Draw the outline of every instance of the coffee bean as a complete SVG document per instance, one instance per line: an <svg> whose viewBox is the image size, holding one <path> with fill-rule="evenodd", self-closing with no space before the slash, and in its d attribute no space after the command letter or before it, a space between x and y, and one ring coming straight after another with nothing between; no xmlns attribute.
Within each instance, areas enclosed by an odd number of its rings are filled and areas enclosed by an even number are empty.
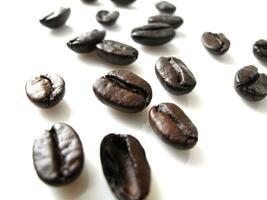
<svg viewBox="0 0 267 200"><path fill-rule="evenodd" d="M221 55L223 54L229 49L230 45L230 41L226 38L224 34L221 33L217 34L218 33L204 32L202 36L202 43L207 50L211 53L215 55Z"/></svg>
<svg viewBox="0 0 267 200"><path fill-rule="evenodd" d="M84 156L82 144L78 135L73 128L68 125L64 123L57 123L52 126L51 130L47 131L47 130L38 138L35 140L33 148L33 161L36 172L40 179L46 183L50 185L58 186L67 184L75 180L81 173L83 167L84 161Z"/></svg>
<svg viewBox="0 0 267 200"><path fill-rule="evenodd" d="M148 19L148 23L164 23L168 24L174 28L175 29L179 28L183 23L183 19L182 18L178 16L168 15L165 14L164 16L163 14L161 15L152 16Z"/></svg>
<svg viewBox="0 0 267 200"><path fill-rule="evenodd" d="M126 112L133 113L142 111L146 107L148 106L151 100L152 96L152 91L150 85L144 80L135 74L129 71L125 70L115 70L110 72L106 75L97 80L96 81L93 86L93 90L97 98L103 103L111 107L121 111Z"/></svg>
<svg viewBox="0 0 267 200"><path fill-rule="evenodd" d="M120 65L127 65L132 63L137 60L138 56L138 51L134 48L128 45L118 42L110 40L105 40L100 43L97 44L96 47L97 48L96 53L104 60L110 63Z"/></svg>
<svg viewBox="0 0 267 200"><path fill-rule="evenodd" d="M246 100L251 101L259 101L263 99L267 94L267 75L258 73L258 69L254 66L250 65L245 67L241 69L236 73L235 78L234 84L236 92L243 98Z"/></svg>
<svg viewBox="0 0 267 200"><path fill-rule="evenodd" d="M32 103L41 108L49 108L54 106L60 102L63 98L65 93L65 83L63 79L59 76L55 74L48 74L44 75L36 76L27 81L25 88L27 96Z"/></svg>
<svg viewBox="0 0 267 200"><path fill-rule="evenodd" d="M192 91L196 84L196 81L194 76L190 70L187 67L181 60L174 57L160 57L157 62L155 66L155 71L158 78L161 83L165 89L172 93L176 95L181 95L189 93Z"/></svg>
<svg viewBox="0 0 267 200"><path fill-rule="evenodd" d="M92 51L96 48L96 44L97 44L103 40L106 34L106 32L104 31L93 30L90 32L88 32L82 35L71 40L67 43L67 45L69 48L77 53L87 53Z"/></svg>
<svg viewBox="0 0 267 200"><path fill-rule="evenodd" d="M119 16L119 12L117 11L113 11L111 14L109 11L105 10L101 10L97 12L96 16L96 20L101 24L107 26L113 25L117 20Z"/></svg>
<svg viewBox="0 0 267 200"><path fill-rule="evenodd" d="M267 62L267 40L265 40L261 39L261 40L256 41L253 46L253 52L256 57L260 60L266 62Z"/></svg>
<svg viewBox="0 0 267 200"><path fill-rule="evenodd" d="M127 5L132 3L136 0L110 0L116 4L123 5Z"/></svg>
<svg viewBox="0 0 267 200"><path fill-rule="evenodd" d="M155 4L157 5L155 5L158 10L163 13L166 13L171 14L175 12L176 8L176 6L166 1L161 1L157 3Z"/></svg>
<svg viewBox="0 0 267 200"><path fill-rule="evenodd" d="M123 135L109 134L102 139L100 150L100 155L103 171L110 188L115 195L118 200L143 200L148 194L150 189L151 175L149 163L148 163L144 149L136 138L130 135Z"/></svg>
<svg viewBox="0 0 267 200"><path fill-rule="evenodd" d="M149 118L150 124L155 133L156 133L167 143L179 149L185 150L191 148L197 143L198 139L198 133L197 129L191 121L182 110L176 105L172 103L162 103L157 106L152 107L149 113Z"/></svg>
<svg viewBox="0 0 267 200"><path fill-rule="evenodd" d="M71 13L71 9L69 8L65 8L61 7L60 9L51 13L40 20L40 23L45 26L49 28L55 29L53 28L58 28L64 25L68 19Z"/></svg>
<svg viewBox="0 0 267 200"><path fill-rule="evenodd" d="M136 42L145 45L150 45L152 46L157 45L161 45L169 42L173 39L175 35L175 31L174 30L170 25L162 23L154 23L150 24L133 29L131 35L132 39Z"/></svg>

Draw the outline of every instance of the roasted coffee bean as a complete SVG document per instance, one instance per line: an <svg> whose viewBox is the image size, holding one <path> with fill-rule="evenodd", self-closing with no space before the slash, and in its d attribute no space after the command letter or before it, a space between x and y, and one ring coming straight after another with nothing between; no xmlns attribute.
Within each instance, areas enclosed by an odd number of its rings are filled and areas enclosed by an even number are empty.
<svg viewBox="0 0 267 200"><path fill-rule="evenodd" d="M116 4L123 5L127 5L132 3L136 0L110 0Z"/></svg>
<svg viewBox="0 0 267 200"><path fill-rule="evenodd" d="M67 44L67 45L69 48L77 53L87 53L92 51L96 48L96 44L97 44L103 40L106 34L106 32L104 31L92 30L94 31L88 32L86 33L69 41Z"/></svg>
<svg viewBox="0 0 267 200"><path fill-rule="evenodd" d="M171 14L175 12L176 8L176 6L166 1L161 1L157 3L155 4L157 5L155 5L158 10L163 13L166 13Z"/></svg>
<svg viewBox="0 0 267 200"><path fill-rule="evenodd" d="M115 195L118 200L143 200L148 194L150 189L151 175L149 163L148 163L144 149L136 138L130 135L123 135L109 134L102 139L100 150L100 155L103 171L110 188Z"/></svg>
<svg viewBox="0 0 267 200"><path fill-rule="evenodd" d="M33 148L33 161L36 172L40 179L46 183L50 185L58 186L67 184L75 180L81 173L83 167L84 161L84 156L82 144L78 135L73 128L68 125L64 123L57 123L52 126L51 130L47 131L47 130L38 138L35 140Z"/></svg>
<svg viewBox="0 0 267 200"><path fill-rule="evenodd" d="M111 107L121 111L126 112L133 113L142 111L146 107L148 106L151 100L152 96L152 91L150 85L144 80L135 74L129 71L125 70L115 70L110 72L106 75L97 80L96 81L93 86L93 90L97 98L103 103Z"/></svg>
<svg viewBox="0 0 267 200"><path fill-rule="evenodd" d="M174 30L170 25L162 23L154 23L150 24L133 29L131 35L132 39L136 42L145 45L150 45L152 46L157 45L161 45L167 43L173 39L175 35L175 31Z"/></svg>
<svg viewBox="0 0 267 200"><path fill-rule="evenodd" d="M101 10L97 12L96 16L96 20L101 24L107 26L113 25L117 20L119 16L119 12L117 11L113 11L111 14L109 11L105 10Z"/></svg>
<svg viewBox="0 0 267 200"><path fill-rule="evenodd" d="M43 108L49 108L54 106L60 102L63 98L65 93L65 83L63 79L59 76L55 74L45 74L47 75L42 75L33 77L31 80L27 81L25 88L27 96L31 102L35 104L37 106Z"/></svg>
<svg viewBox="0 0 267 200"><path fill-rule="evenodd" d="M254 66L250 65L243 68L238 71L235 76L235 80L234 83L235 89L240 96L246 100L251 101L259 101L263 99L267 94L267 75L258 73L258 69Z"/></svg>
<svg viewBox="0 0 267 200"><path fill-rule="evenodd" d="M211 53L215 55L221 55L223 54L229 49L230 45L230 41L226 38L224 34L220 33L219 34L208 32L204 32L202 36L202 43L207 50Z"/></svg>
<svg viewBox="0 0 267 200"><path fill-rule="evenodd" d="M181 17L177 16L162 14L162 15L151 16L148 20L148 23L164 23L168 24L174 28L175 29L179 28L183 23L183 19Z"/></svg>
<svg viewBox="0 0 267 200"><path fill-rule="evenodd" d="M138 51L134 48L128 45L118 42L110 40L105 40L97 44L96 47L97 48L96 53L104 60L110 63L120 65L127 65L132 63L137 60L138 56Z"/></svg>
<svg viewBox="0 0 267 200"><path fill-rule="evenodd" d="M158 78L161 83L165 89L172 93L176 95L181 95L189 93L192 91L196 84L196 81L194 76L190 70L187 67L181 60L174 57L160 57L157 62L155 66L155 71Z"/></svg>
<svg viewBox="0 0 267 200"><path fill-rule="evenodd" d="M265 40L261 39L261 40L256 41L253 46L253 52L256 57L260 60L266 62L267 62L267 40Z"/></svg>
<svg viewBox="0 0 267 200"><path fill-rule="evenodd" d="M61 7L60 9L56 11L51 13L40 20L40 23L45 26L54 29L52 28L57 28L63 26L65 24L69 17L71 13L71 9L69 8L65 8Z"/></svg>
<svg viewBox="0 0 267 200"><path fill-rule="evenodd" d="M185 150L193 147L197 143L198 139L198 133L197 129L191 121L181 109L177 105L170 103L162 103L157 106L153 106L149 113L149 118L150 124L155 133L156 133L166 142L179 149Z"/></svg>

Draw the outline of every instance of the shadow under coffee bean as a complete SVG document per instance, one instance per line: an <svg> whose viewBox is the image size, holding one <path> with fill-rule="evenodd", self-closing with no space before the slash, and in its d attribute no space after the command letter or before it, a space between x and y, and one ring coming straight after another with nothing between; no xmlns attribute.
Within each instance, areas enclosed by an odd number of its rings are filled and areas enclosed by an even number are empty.
<svg viewBox="0 0 267 200"><path fill-rule="evenodd" d="M109 134L102 139L100 150L100 155L102 167L105 176L110 188L119 200L143 200L148 195L150 188L151 176L150 167L146 157L145 151L139 141L134 137L130 135L123 135Z"/></svg>
<svg viewBox="0 0 267 200"><path fill-rule="evenodd" d="M135 74L127 70L115 70L110 72L106 75L96 80L93 86L93 90L97 98L103 103L113 108L123 112L134 113L141 111L148 106L151 100L152 96L152 90L149 84L144 80Z"/></svg>
<svg viewBox="0 0 267 200"><path fill-rule="evenodd" d="M45 131L42 135L35 140L33 147L33 161L35 169L40 179L46 183L50 185L58 186L67 184L73 181L80 175L83 168L84 160L84 156L82 144L78 135L72 127L64 123L58 123L53 125L49 131Z"/></svg>

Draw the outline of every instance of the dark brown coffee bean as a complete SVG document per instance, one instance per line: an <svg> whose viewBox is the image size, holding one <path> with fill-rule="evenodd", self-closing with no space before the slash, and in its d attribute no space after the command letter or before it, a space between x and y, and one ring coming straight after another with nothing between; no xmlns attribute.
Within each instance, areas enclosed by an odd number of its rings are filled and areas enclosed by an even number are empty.
<svg viewBox="0 0 267 200"><path fill-rule="evenodd" d="M162 23L153 23L151 24L150 24L133 29L131 35L132 39L136 42L145 45L152 45L150 46L161 45L170 42L174 37L175 36L175 32L173 28L170 25Z"/></svg>
<svg viewBox="0 0 267 200"><path fill-rule="evenodd" d="M103 40L106 34L106 32L104 31L92 30L94 31L88 32L86 33L69 41L67 44L67 45L69 48L77 53L87 53L92 51L96 48L96 44L97 44Z"/></svg>
<svg viewBox="0 0 267 200"><path fill-rule="evenodd" d="M243 68L238 71L235 76L235 80L234 83L235 89L240 96L246 100L251 101L259 101L263 99L267 94L267 75L258 73L258 69L254 66L250 65Z"/></svg>
<svg viewBox="0 0 267 200"><path fill-rule="evenodd" d="M81 0L86 3L91 3L96 1L98 0Z"/></svg>
<svg viewBox="0 0 267 200"><path fill-rule="evenodd" d="M45 74L47 75L42 75L34 77L31 80L27 81L25 88L27 96L32 103L41 108L49 108L54 106L60 102L63 98L65 93L65 83L63 79L59 76L55 74Z"/></svg>
<svg viewBox="0 0 267 200"><path fill-rule="evenodd" d="M113 11L111 14L109 11L105 10L101 10L97 12L96 16L96 20L101 24L107 26L113 25L117 20L119 16L119 12L117 11Z"/></svg>
<svg viewBox="0 0 267 200"><path fill-rule="evenodd" d="M135 74L129 71L125 70L115 70L110 72L106 75L97 80L96 81L93 86L93 90L97 98L103 103L111 107L124 112L131 112L129 113L139 112L149 105L152 97L152 91L150 85L144 80Z"/></svg>
<svg viewBox="0 0 267 200"><path fill-rule="evenodd" d="M65 8L61 7L60 9L56 11L51 13L40 20L40 23L45 26L54 29L52 28L57 28L63 26L65 24L69 17L71 13L71 9L69 8Z"/></svg>
<svg viewBox="0 0 267 200"><path fill-rule="evenodd" d="M75 180L81 173L83 167L84 161L84 156L82 144L78 135L73 128L68 125L64 123L57 123L52 126L51 130L44 132L40 137L35 140L33 148L33 161L35 169L40 179L46 183L50 185L58 186L67 184Z"/></svg>
<svg viewBox="0 0 267 200"><path fill-rule="evenodd" d="M158 78L165 89L172 93L176 95L181 95L189 93L192 91L196 84L196 81L194 76L190 70L187 67L181 60L174 57L160 57L157 62L155 66L155 71Z"/></svg>
<svg viewBox="0 0 267 200"><path fill-rule="evenodd" d="M166 13L171 14L175 12L176 10L176 6L166 1L161 1L157 3L155 4L157 5L155 5L158 10L163 13Z"/></svg>
<svg viewBox="0 0 267 200"><path fill-rule="evenodd" d="M150 189L151 175L149 163L148 163L144 149L136 138L130 135L123 135L109 134L102 139L100 150L100 155L103 171L107 181L112 191L115 195L118 200L143 200L148 194Z"/></svg>
<svg viewBox="0 0 267 200"><path fill-rule="evenodd" d="M120 65L127 65L132 63L137 60L138 56L138 51L134 48L128 45L118 42L110 40L105 40L100 43L97 44L96 47L97 48L96 53L104 60L110 63Z"/></svg>
<svg viewBox="0 0 267 200"><path fill-rule="evenodd" d="M267 62L267 40L265 40L261 39L261 40L256 41L253 46L253 52L256 57L260 60L266 62Z"/></svg>
<svg viewBox="0 0 267 200"><path fill-rule="evenodd" d="M137 0L110 0L116 4L123 5L127 5L132 3Z"/></svg>
<svg viewBox="0 0 267 200"><path fill-rule="evenodd" d="M197 129L191 121L181 109L177 105L170 103L162 103L157 106L153 106L149 113L149 118L150 124L155 133L156 133L166 142L179 149L185 150L193 147L197 143L198 139L198 133Z"/></svg>
<svg viewBox="0 0 267 200"><path fill-rule="evenodd" d="M205 32L202 36L202 43L207 50L211 53L215 55L221 55L223 54L229 49L230 45L230 41L226 38L224 34L220 33L218 34L209 32Z"/></svg>
<svg viewBox="0 0 267 200"><path fill-rule="evenodd" d="M178 16L168 15L165 14L164 16L163 14L161 15L152 16L148 19L148 23L164 23L168 24L174 28L175 29L179 28L183 23L183 19L182 18Z"/></svg>

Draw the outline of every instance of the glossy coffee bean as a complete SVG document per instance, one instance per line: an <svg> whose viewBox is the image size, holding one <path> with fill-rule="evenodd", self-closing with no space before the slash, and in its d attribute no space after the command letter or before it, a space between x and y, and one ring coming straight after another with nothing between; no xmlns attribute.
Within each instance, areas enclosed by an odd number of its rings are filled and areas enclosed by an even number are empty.
<svg viewBox="0 0 267 200"><path fill-rule="evenodd" d="M176 6L166 1L161 1L157 3L155 4L157 5L155 5L158 10L163 13L166 13L171 14L175 12L176 8Z"/></svg>
<svg viewBox="0 0 267 200"><path fill-rule="evenodd" d="M152 107L149 113L149 118L150 124L155 133L161 137L166 143L170 144L176 148L184 150L192 148L197 143L198 139L198 133L197 129L191 121L181 109L177 105L170 103L162 103L157 106Z"/></svg>
<svg viewBox="0 0 267 200"><path fill-rule="evenodd" d="M267 40L265 40L261 39L261 40L256 41L253 46L253 52L256 57L260 60L266 62L267 62Z"/></svg>
<svg viewBox="0 0 267 200"><path fill-rule="evenodd" d="M165 14L164 16L163 14L161 15L152 16L148 19L148 23L164 23L168 24L174 28L175 29L179 28L183 23L183 19L182 18L178 16L168 15Z"/></svg>
<svg viewBox="0 0 267 200"><path fill-rule="evenodd" d="M170 42L174 37L175 36L175 32L173 28L170 25L162 23L153 23L151 24L150 24L133 29L131 35L132 39L136 42L145 45L152 45L150 46L161 45Z"/></svg>
<svg viewBox="0 0 267 200"><path fill-rule="evenodd" d="M196 80L193 74L181 60L174 57L160 57L157 62L155 66L155 71L158 78L161 83L165 89L172 93L176 95L181 95L189 93L192 91L196 84Z"/></svg>
<svg viewBox="0 0 267 200"><path fill-rule="evenodd" d="M113 11L111 14L109 11L105 10L101 10L97 12L96 16L96 20L101 24L107 26L113 25L117 20L119 16L119 12L117 11Z"/></svg>
<svg viewBox="0 0 267 200"><path fill-rule="evenodd" d="M150 189L151 175L149 163L148 163L144 149L136 138L130 135L123 135L109 134L102 139L100 150L100 155L103 171L110 188L115 195L118 200L143 200L148 194Z"/></svg>
<svg viewBox="0 0 267 200"><path fill-rule="evenodd" d="M235 78L234 84L236 92L244 99L250 101L259 101L263 99L267 94L267 75L266 75L262 73L258 73L258 69L254 66L250 65L245 67L241 69L236 73Z"/></svg>
<svg viewBox="0 0 267 200"><path fill-rule="evenodd" d="M224 34L221 33L217 34L218 33L204 32L202 36L202 43L207 50L211 53L215 55L221 55L223 54L229 49L230 45L230 41L226 38Z"/></svg>
<svg viewBox="0 0 267 200"><path fill-rule="evenodd" d="M47 74L45 75L35 76L26 83L25 89L27 96L32 103L41 108L49 108L54 106L60 102L63 98L65 93L65 83L63 79L59 76L55 74Z"/></svg>
<svg viewBox="0 0 267 200"><path fill-rule="evenodd" d="M116 4L123 5L127 5L132 3L137 0L110 0Z"/></svg>
<svg viewBox="0 0 267 200"><path fill-rule="evenodd" d="M86 33L69 41L67 44L67 45L69 48L77 53L87 53L92 51L96 48L96 44L97 44L103 40L106 34L106 32L104 31L92 30L94 31L88 32Z"/></svg>
<svg viewBox="0 0 267 200"><path fill-rule="evenodd" d="M134 48L128 45L118 42L110 40L103 40L102 42L97 44L96 47L97 48L96 53L104 60L110 63L120 65L127 65L132 63L136 61L138 57L138 51Z"/></svg>
<svg viewBox="0 0 267 200"><path fill-rule="evenodd" d="M115 70L110 72L106 75L97 80L96 81L93 86L93 90L97 98L103 103L111 107L121 111L126 112L133 113L141 111L148 106L151 100L152 96L152 91L150 85L144 80L135 74L129 71L125 70Z"/></svg>
<svg viewBox="0 0 267 200"><path fill-rule="evenodd" d="M47 131L47 130L39 137L35 140L33 148L33 161L36 172L40 179L46 183L50 185L58 186L67 184L75 180L81 173L83 167L84 161L84 156L82 144L78 135L73 128L68 125L64 123L57 123L52 126L51 130Z"/></svg>
<svg viewBox="0 0 267 200"><path fill-rule="evenodd" d="M40 23L45 26L49 28L58 28L64 25L68 19L71 13L71 9L69 8L65 8L61 7L60 9L51 13L40 20Z"/></svg>

